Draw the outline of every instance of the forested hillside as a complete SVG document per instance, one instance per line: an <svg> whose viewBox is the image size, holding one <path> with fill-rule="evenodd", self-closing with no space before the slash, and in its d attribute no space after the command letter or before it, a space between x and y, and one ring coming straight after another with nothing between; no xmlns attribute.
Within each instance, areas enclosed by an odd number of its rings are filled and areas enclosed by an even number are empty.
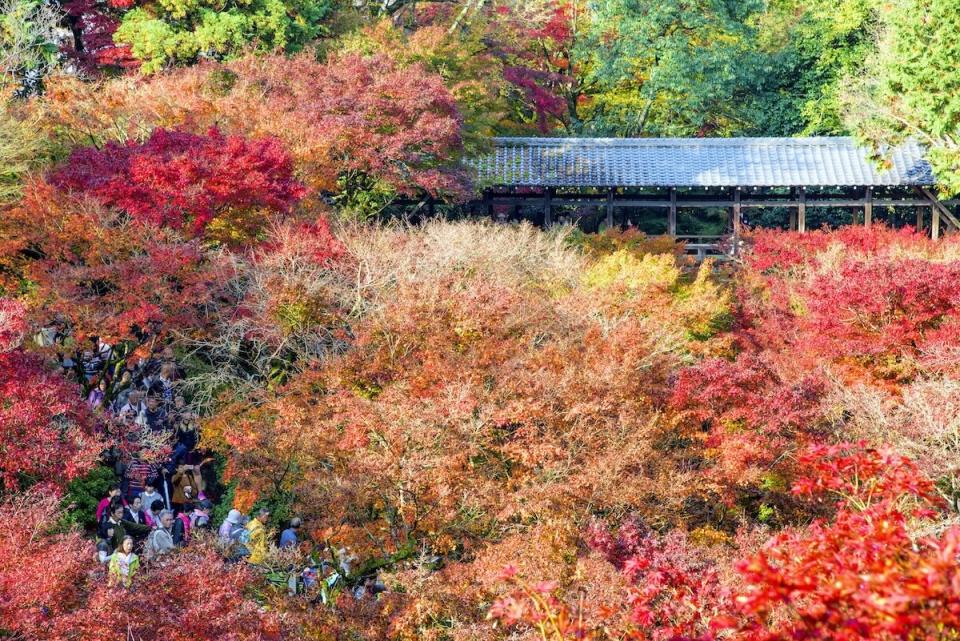
<svg viewBox="0 0 960 641"><path fill-rule="evenodd" d="M855 135L883 165L888 146L912 138L925 145L942 196L960 193L960 8L954 0L436 1L242 0L3 0L0 4L0 581L0 639L71 641L290 641L699 640L957 641L960 633L960 240L877 224L801 233L748 228L728 261L695 263L672 237L648 237L631 227L591 235L562 224L545 229L471 219L459 207L480 193L467 163L496 135L649 137ZM416 223L391 215L400 200L415 207Z"/></svg>

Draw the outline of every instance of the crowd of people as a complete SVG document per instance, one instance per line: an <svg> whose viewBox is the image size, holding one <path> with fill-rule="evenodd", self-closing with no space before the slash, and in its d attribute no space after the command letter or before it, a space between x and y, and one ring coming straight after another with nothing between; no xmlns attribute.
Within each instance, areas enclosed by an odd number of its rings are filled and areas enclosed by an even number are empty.
<svg viewBox="0 0 960 641"><path fill-rule="evenodd" d="M213 459L205 455L200 446L198 418L177 388L185 373L170 346L152 348L149 358L135 359L128 344L112 345L94 336L81 350L58 325L42 330L35 338L40 345L57 347L61 367L88 388L86 401L92 409L103 414L107 423L123 427L118 433L126 435L125 447L106 453L120 479L99 502L96 509L97 558L107 568L109 580L113 585L129 588L142 562L149 563L187 544L199 531L212 530L214 502L207 492L217 493ZM279 550L301 548L303 520L294 516L276 539L272 538L269 509L260 508L250 517L232 508L217 529L216 539L227 561L263 566L273 543ZM356 559L344 550L337 550L332 559L306 563L306 567L288 569L290 590L315 591L323 602L331 588L350 574L350 564ZM373 595L384 589L374 576L365 578L353 589L357 596Z"/></svg>

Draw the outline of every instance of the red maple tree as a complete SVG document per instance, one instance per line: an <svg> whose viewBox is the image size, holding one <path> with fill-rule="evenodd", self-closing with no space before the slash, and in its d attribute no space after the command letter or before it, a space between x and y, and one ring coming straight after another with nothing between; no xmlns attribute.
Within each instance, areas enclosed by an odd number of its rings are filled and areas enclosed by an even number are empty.
<svg viewBox="0 0 960 641"><path fill-rule="evenodd" d="M59 188L89 196L104 206L117 208L137 219L157 225L180 229L188 224L192 233L200 233L218 213L230 210L248 210L264 209L270 212L287 212L305 193L304 187L293 178L292 160L278 140L272 138L246 139L240 136L226 136L213 127L204 135L156 128L146 142L109 143L102 149L90 147L75 150L61 168L50 176L51 183Z"/></svg>
<svg viewBox="0 0 960 641"><path fill-rule="evenodd" d="M936 514L933 483L922 475L911 461L890 452L870 449L862 445L842 444L833 446L815 446L806 451L799 462L811 475L795 484L794 491L802 495L840 497L841 503L835 518L815 521L808 528L787 530L768 541L757 555L740 563L739 569L746 584L735 601L750 621L738 631L743 639L853 641L908 639L947 639L960 633L960 528L953 526L938 535L914 533L925 517Z"/></svg>
<svg viewBox="0 0 960 641"><path fill-rule="evenodd" d="M99 455L102 446L94 434L94 421L86 405L80 399L78 386L69 382L60 374L49 371L40 357L23 351L20 346L25 327L22 307L8 300L0 299L0 417L0 440L3 444L0 460L0 480L5 491L9 492L37 482L59 486L91 469Z"/></svg>
<svg viewBox="0 0 960 641"><path fill-rule="evenodd" d="M92 335L111 341L130 337L138 341L174 328L187 333L201 330L210 304L223 294L222 286L230 269L218 255L205 251L198 239L187 240L177 231L130 219L127 215L84 200L67 197L45 182L28 185L24 199L0 219L0 285L15 291L29 281L43 304L28 309L31 320L44 325L57 316L69 323L77 340Z"/></svg>

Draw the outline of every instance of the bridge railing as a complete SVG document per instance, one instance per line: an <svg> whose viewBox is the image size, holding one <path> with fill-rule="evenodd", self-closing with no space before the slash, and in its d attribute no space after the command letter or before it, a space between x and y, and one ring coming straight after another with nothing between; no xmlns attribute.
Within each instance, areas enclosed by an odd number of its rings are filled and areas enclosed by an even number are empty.
<svg viewBox="0 0 960 641"><path fill-rule="evenodd" d="M689 254L695 254L698 262L702 261L708 257L723 259L727 259L731 258L731 237L727 235L676 235L676 240L684 243L685 251Z"/></svg>

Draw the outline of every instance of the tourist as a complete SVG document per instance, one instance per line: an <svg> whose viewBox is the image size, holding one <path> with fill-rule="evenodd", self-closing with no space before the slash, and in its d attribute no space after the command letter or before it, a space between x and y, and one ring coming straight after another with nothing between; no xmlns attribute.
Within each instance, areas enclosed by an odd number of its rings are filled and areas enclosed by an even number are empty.
<svg viewBox="0 0 960 641"><path fill-rule="evenodd" d="M289 527L282 532L279 543L280 549L296 547L299 544L298 531L302 525L302 521L299 517L295 517L290 520Z"/></svg>
<svg viewBox="0 0 960 641"><path fill-rule="evenodd" d="M191 530L191 523L189 515L184 512L176 513L171 532L174 545L178 547L185 545L189 542Z"/></svg>
<svg viewBox="0 0 960 641"><path fill-rule="evenodd" d="M102 367L103 363L99 356L95 355L93 350L88 349L83 351L80 361L86 381L89 382L97 375Z"/></svg>
<svg viewBox="0 0 960 641"><path fill-rule="evenodd" d="M113 551L108 540L104 538L98 538L96 546L97 556L98 563L107 564ZM112 532L109 533L112 537Z"/></svg>
<svg viewBox="0 0 960 641"><path fill-rule="evenodd" d="M150 479L146 481L144 490L140 496L143 505L147 511L151 511L155 500L161 502L161 509L167 507L162 496L155 490L157 483L155 479Z"/></svg>
<svg viewBox="0 0 960 641"><path fill-rule="evenodd" d="M229 544L236 539L236 535L243 529L242 520L242 515L240 511L232 508L218 530L218 538L222 544Z"/></svg>
<svg viewBox="0 0 960 641"><path fill-rule="evenodd" d="M143 392L139 390L133 390L128 393L127 401L119 410L119 415L132 415L135 422L142 426L146 424L144 416L146 406L143 400Z"/></svg>
<svg viewBox="0 0 960 641"><path fill-rule="evenodd" d="M173 429L176 443L170 458L173 465L177 465L187 454L196 448L199 438L197 427L197 416L189 409L182 395L176 395L170 414L170 423Z"/></svg>
<svg viewBox="0 0 960 641"><path fill-rule="evenodd" d="M146 492L147 480L156 476L159 466L142 461L138 454L134 454L133 459L127 467L124 475L127 482L127 495L132 497L144 494ZM143 504L148 507L154 498L160 498L158 494L156 497L148 497L149 501L145 500Z"/></svg>
<svg viewBox="0 0 960 641"><path fill-rule="evenodd" d="M105 363L109 363L113 353L113 347L98 336L96 339L90 339L96 343L96 351L100 359Z"/></svg>
<svg viewBox="0 0 960 641"><path fill-rule="evenodd" d="M119 549L124 538L129 533L136 535L146 535L150 533L151 528L145 524L134 523L123 519L125 507L119 500L110 505L110 514L106 521L101 525L101 536L110 540L111 546L114 550ZM107 536L107 531L112 531L111 535Z"/></svg>
<svg viewBox="0 0 960 641"><path fill-rule="evenodd" d="M270 514L269 510L265 508L261 508L258 512L255 518L251 519L246 528L249 535L249 539L248 548L250 553L248 561L253 564L262 564L266 557L267 553L267 534L265 526L269 519Z"/></svg>
<svg viewBox="0 0 960 641"><path fill-rule="evenodd" d="M98 524L104 520L107 509L110 506L112 499L120 497L121 493L121 486L118 484L113 484L108 490L108 495L98 503L96 511L96 517Z"/></svg>
<svg viewBox="0 0 960 641"><path fill-rule="evenodd" d="M92 388L87 398L87 403L90 409L96 409L102 406L105 400L107 388L108 386L106 378L101 378L98 382L96 387Z"/></svg>
<svg viewBox="0 0 960 641"><path fill-rule="evenodd" d="M145 525L146 523L146 516L143 509L143 502L141 496L135 496L129 506L124 511L123 516L124 520L134 523Z"/></svg>
<svg viewBox="0 0 960 641"><path fill-rule="evenodd" d="M174 363L170 361L166 361L161 366L159 374L152 386L152 391L159 393L165 403L171 403L173 400L173 387L176 380L176 367Z"/></svg>
<svg viewBox="0 0 960 641"><path fill-rule="evenodd" d="M160 513L166 508L162 500L156 499L150 503L150 509L145 512L146 524L153 528L159 527L159 517Z"/></svg>
<svg viewBox="0 0 960 641"><path fill-rule="evenodd" d="M116 385L117 393L113 406L114 411L119 414L120 410L127 404L130 393L133 391L132 380L132 375L130 371L125 369L121 374L119 381Z"/></svg>
<svg viewBox="0 0 960 641"><path fill-rule="evenodd" d="M162 510L158 515L159 526L151 532L144 548L144 559L151 560L168 553L173 550L175 546L173 541L172 530L174 523L174 515L172 511L168 510Z"/></svg>
<svg viewBox="0 0 960 641"><path fill-rule="evenodd" d="M171 499L175 510L182 511L189 511L193 509L193 504L197 499L197 494L206 488L200 472L200 467L209 461L205 461L199 465L179 465L172 478L173 492Z"/></svg>
<svg viewBox="0 0 960 641"><path fill-rule="evenodd" d="M125 536L121 543L121 547L116 549L109 559L108 570L108 581L109 585L118 585L130 589L133 577L139 568L139 557L133 552L134 542L132 536Z"/></svg>
<svg viewBox="0 0 960 641"><path fill-rule="evenodd" d="M200 492L199 501L194 509L190 514L190 523L191 529L200 528L208 528L210 524L210 515L213 504Z"/></svg>
<svg viewBox="0 0 960 641"><path fill-rule="evenodd" d="M168 423L166 410L161 406L159 397L151 394L147 397L143 417L145 427L149 428L152 432L162 432L167 430L169 426Z"/></svg>

